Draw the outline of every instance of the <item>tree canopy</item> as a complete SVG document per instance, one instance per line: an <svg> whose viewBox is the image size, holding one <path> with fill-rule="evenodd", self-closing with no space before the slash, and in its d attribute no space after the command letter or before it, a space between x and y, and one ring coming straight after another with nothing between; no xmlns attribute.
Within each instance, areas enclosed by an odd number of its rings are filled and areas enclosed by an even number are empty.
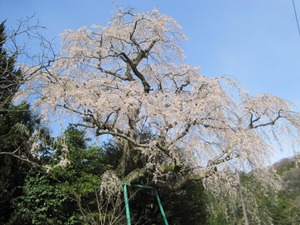
<svg viewBox="0 0 300 225"><path fill-rule="evenodd" d="M232 80L226 77L208 77L201 75L198 68L187 65L184 61L184 53L179 44L187 38L180 32L181 26L171 17L160 13L156 9L143 13L137 13L132 10L117 11L107 26L94 25L91 29L83 27L77 30L66 30L61 37L61 52L49 67L39 68L28 66L23 69L32 76L19 96L34 95L34 104L47 122L53 118L63 120L67 117L73 125L91 130L95 136L109 136L120 140L123 146L123 160L120 164L123 172L123 179L130 182L143 179L143 182L177 188L189 180L205 180L215 174L225 174L236 169L252 169L262 166L269 159L274 142L280 142L280 138L287 134L291 138L300 131L299 114L292 111L288 102L278 97L268 94L263 94L255 97L250 95ZM151 138L143 139L140 134L146 130L151 132ZM132 166L138 156L142 160L140 165Z"/></svg>

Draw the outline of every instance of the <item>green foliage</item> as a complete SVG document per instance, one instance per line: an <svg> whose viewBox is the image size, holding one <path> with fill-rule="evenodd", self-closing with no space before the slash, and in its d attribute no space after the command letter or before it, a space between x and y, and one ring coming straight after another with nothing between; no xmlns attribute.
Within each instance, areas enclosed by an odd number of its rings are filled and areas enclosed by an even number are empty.
<svg viewBox="0 0 300 225"><path fill-rule="evenodd" d="M18 220L25 224L98 224L99 218L106 218L111 211L107 208L99 210L103 205L100 204L100 200L99 191L101 183L101 175L106 171L115 167L109 163L114 162L115 158L110 158L106 153L116 156L111 149L107 151L95 146L93 147L88 146L89 139L85 137L85 132L79 130L69 125L63 135L57 138L55 148L58 152L65 144L68 149L68 158L71 164L64 168L55 165L55 161L51 160L52 156L47 157L50 159L43 161L53 167L48 172L42 171L38 173L33 173L27 178L24 193L15 204L18 209ZM103 216L99 216L102 212Z"/></svg>
<svg viewBox="0 0 300 225"><path fill-rule="evenodd" d="M186 183L182 188L172 193L162 192L163 196L162 198L164 201L164 205L168 210L167 212L169 216L169 220L170 224L179 225L184 224L195 225L199 225L206 224L208 219L207 202L207 197L201 183L194 182L190 181L191 182Z"/></svg>
<svg viewBox="0 0 300 225"><path fill-rule="evenodd" d="M27 157L29 159L34 160L30 153L30 139L38 121L36 121L29 111L29 105L25 103L20 104L22 105L16 106L11 105L8 109L12 111L0 113L0 153L4 153L0 155L0 224L4 223L9 220L9 218L13 212L12 201L22 194L22 187L24 183L24 179L28 173L32 169L29 164L9 154L13 154L17 156Z"/></svg>
<svg viewBox="0 0 300 225"><path fill-rule="evenodd" d="M300 207L300 169L296 167L295 161L297 160L297 155L295 158L287 160L281 162L277 169L278 172L281 176L284 182L284 187L282 191L278 194L277 203L277 207L273 209L274 224L279 225L283 224L290 225L296 225L300 224L300 213L299 215Z"/></svg>
<svg viewBox="0 0 300 225"><path fill-rule="evenodd" d="M214 213L208 216L208 220L207 224L210 225L221 225L219 224L225 225L229 225L232 223L229 223L227 219L225 214L224 213L223 209L218 207L215 207ZM215 204L217 204L216 202Z"/></svg>
<svg viewBox="0 0 300 225"><path fill-rule="evenodd" d="M16 203L18 210L18 220L12 222L20 224L25 224L40 225L47 224L52 225L74 224L74 218L70 215L67 215L64 204L66 203L66 199L61 190L60 184L50 178L49 179L49 175L42 171L27 177L25 186L24 187L24 194L18 199ZM71 224L70 221L73 221Z"/></svg>
<svg viewBox="0 0 300 225"><path fill-rule="evenodd" d="M295 161L291 159L283 159L277 163L275 163L274 167L277 169L277 173L282 176L284 173L284 172L288 171L293 168L295 167Z"/></svg>
<svg viewBox="0 0 300 225"><path fill-rule="evenodd" d="M63 141L67 143L68 147L71 151L74 151L78 149L86 149L87 147L87 142L91 140L90 138L85 137L85 132L77 129L74 126L70 125L69 125L62 136L62 137L58 138L63 140L60 141Z"/></svg>
<svg viewBox="0 0 300 225"><path fill-rule="evenodd" d="M284 173L283 173L282 177L285 182L285 189L287 193L292 194L292 195L296 193L300 193L300 168L296 168L294 167L292 168L291 168L287 171Z"/></svg>
<svg viewBox="0 0 300 225"><path fill-rule="evenodd" d="M101 149L102 153L102 160L103 164L108 165L110 165L110 169L116 170L119 166L120 165L120 161L123 155L123 145L115 141L111 140L108 142L104 143L104 144Z"/></svg>
<svg viewBox="0 0 300 225"><path fill-rule="evenodd" d="M9 219L13 213L14 209L12 205L12 201L16 198L22 194L22 186L24 182L24 177L28 172L30 168L25 164L17 160L11 156L5 156L1 155L0 158L0 224L5 224Z"/></svg>

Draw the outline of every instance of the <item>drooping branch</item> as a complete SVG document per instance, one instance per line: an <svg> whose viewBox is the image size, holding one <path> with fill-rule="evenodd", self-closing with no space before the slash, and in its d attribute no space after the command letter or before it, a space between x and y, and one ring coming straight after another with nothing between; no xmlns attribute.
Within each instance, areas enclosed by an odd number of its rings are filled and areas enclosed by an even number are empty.
<svg viewBox="0 0 300 225"><path fill-rule="evenodd" d="M190 129L194 123L195 122L191 122L187 123L187 124L181 133L179 133L177 137L171 142L169 143L168 147L172 145L181 139L189 133Z"/></svg>
<svg viewBox="0 0 300 225"><path fill-rule="evenodd" d="M254 124L257 122L261 120L262 116L258 115L256 118L252 118L254 117L252 113L250 115L250 123L248 127L251 129L256 129L256 128L268 126L275 125L276 121L277 121L281 118L283 118L285 117L281 115L281 111L282 113L283 111L282 109L277 112L277 116L273 119L270 119L270 121L261 123L259 124Z"/></svg>
<svg viewBox="0 0 300 225"><path fill-rule="evenodd" d="M126 75L125 77L121 74L118 73L118 71L113 71L115 72L108 70L107 70L101 67L99 67L99 69L102 73L106 74L111 75L114 77L118 78L124 81L133 81L133 79L128 73L124 74ZM120 68L119 70L121 70Z"/></svg>
<svg viewBox="0 0 300 225"><path fill-rule="evenodd" d="M232 152L228 151L223 151L220 156L215 157L215 158L208 161L207 166L209 168L214 167L214 168L221 164L223 164L225 162L231 161L233 159L238 157L239 156L238 154L234 155Z"/></svg>
<svg viewBox="0 0 300 225"><path fill-rule="evenodd" d="M150 144L142 144L140 143L136 140L130 137L126 134L121 131L120 129L108 130L102 130L98 128L97 127L96 134L97 136L104 135L108 134L114 136L114 137L118 137L130 142L137 150L139 149L141 150L149 148Z"/></svg>

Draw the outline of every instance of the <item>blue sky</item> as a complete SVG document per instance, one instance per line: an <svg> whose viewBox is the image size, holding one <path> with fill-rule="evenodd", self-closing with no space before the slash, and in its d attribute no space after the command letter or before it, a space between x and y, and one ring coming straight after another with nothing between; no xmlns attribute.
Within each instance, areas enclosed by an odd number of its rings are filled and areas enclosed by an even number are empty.
<svg viewBox="0 0 300 225"><path fill-rule="evenodd" d="M183 26L183 32L190 40L183 45L188 64L201 67L201 74L212 77L226 75L233 78L253 95L260 93L270 93L281 97L296 104L295 110L300 111L300 39L295 18L292 0L185 0L86 0L0 0L0 21L7 19L7 27L14 27L19 19L34 15L46 29L44 35L58 43L60 34L66 29L76 29L82 26L90 26L94 24L106 25L112 15L115 5L132 7L139 11L148 11L155 7L162 13L172 16L177 22ZM298 11L300 17L300 0L294 0Z"/></svg>
<svg viewBox="0 0 300 225"><path fill-rule="evenodd" d="M183 31L189 39L183 46L187 59L187 64L201 66L201 73L207 76L216 76L227 75L237 80L240 85L248 90L254 95L261 93L271 93L279 96L296 104L300 112L300 42L293 7L292 0L228 0L224 1L216 0L117 0L23 0L0 0L0 20L7 19L7 27L16 25L18 19L34 15L47 30L43 33L50 39L54 38L58 44L60 33L69 28L73 29L94 24L106 25L111 17L115 5L133 7L138 11L147 11L156 7L162 13L170 15L183 26ZM300 0L295 0L296 5L300 17Z"/></svg>

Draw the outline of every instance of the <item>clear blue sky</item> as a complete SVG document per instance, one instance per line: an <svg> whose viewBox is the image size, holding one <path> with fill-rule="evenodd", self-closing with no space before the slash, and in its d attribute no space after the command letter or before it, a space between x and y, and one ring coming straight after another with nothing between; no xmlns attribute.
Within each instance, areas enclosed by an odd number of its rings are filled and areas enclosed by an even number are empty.
<svg viewBox="0 0 300 225"><path fill-rule="evenodd" d="M183 26L183 31L190 40L183 46L187 59L187 64L201 66L201 73L207 76L216 76L227 75L232 77L253 94L262 93L272 93L297 104L297 108L300 112L300 42L293 7L292 0L228 0L224 1L216 0L104 0L0 0L0 20L7 19L7 27L14 26L18 19L34 15L47 30L44 34L50 39L54 38L58 42L60 33L69 28L73 29L94 24L106 25L111 17L114 5L135 7L137 11L147 11L156 7L162 13L170 15ZM300 17L300 0L295 0L298 12Z"/></svg>
<svg viewBox="0 0 300 225"><path fill-rule="evenodd" d="M230 76L237 80L240 85L248 90L254 95L261 93L269 93L279 96L296 104L295 110L300 111L300 39L295 18L292 0L178 0L53 0L0 0L0 20L7 19L7 27L15 26L18 19L34 15L47 30L43 33L50 39L54 38L58 43L60 34L66 29L76 29L82 26L89 26L93 24L99 24L105 26L111 17L115 5L132 7L139 11L148 11L155 7L162 13L172 16L177 22L183 26L183 31L190 41L183 45L188 64L201 67L201 73L211 77L225 75ZM300 0L295 0L299 17L300 15Z"/></svg>

